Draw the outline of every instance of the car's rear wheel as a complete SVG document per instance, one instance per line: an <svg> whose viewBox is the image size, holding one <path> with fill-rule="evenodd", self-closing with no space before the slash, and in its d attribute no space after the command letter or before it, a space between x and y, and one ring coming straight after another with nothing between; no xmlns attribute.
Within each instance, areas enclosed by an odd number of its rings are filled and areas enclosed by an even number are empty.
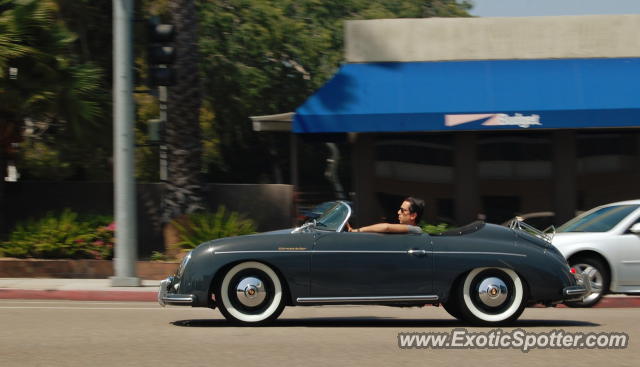
<svg viewBox="0 0 640 367"><path fill-rule="evenodd" d="M571 307L592 307L600 301L609 288L610 276L605 266L602 261L594 257L578 257L570 259L569 263L571 267L575 268L578 274L586 273L589 279L593 293L581 300L575 301L570 301L564 302Z"/></svg>
<svg viewBox="0 0 640 367"><path fill-rule="evenodd" d="M524 283L514 270L503 268L475 268L468 273L458 288L458 296L461 315L465 320L477 325L498 325L508 323L517 319L523 313L526 302L526 289Z"/></svg>
<svg viewBox="0 0 640 367"><path fill-rule="evenodd" d="M284 296L283 287L277 274L267 265L253 261L248 261L236 265L229 269L222 279L217 290L218 305L221 312L227 320L245 325L259 325L276 319L284 309Z"/></svg>

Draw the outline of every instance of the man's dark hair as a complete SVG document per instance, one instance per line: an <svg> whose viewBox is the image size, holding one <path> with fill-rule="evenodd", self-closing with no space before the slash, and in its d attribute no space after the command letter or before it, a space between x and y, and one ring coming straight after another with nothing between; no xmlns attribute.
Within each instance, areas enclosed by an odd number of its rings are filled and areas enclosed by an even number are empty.
<svg viewBox="0 0 640 367"><path fill-rule="evenodd" d="M425 204L424 200L417 198L412 197L408 197L403 200L410 203L410 207L409 209L410 213L417 213L415 221L416 225L418 225L422 216L424 210Z"/></svg>

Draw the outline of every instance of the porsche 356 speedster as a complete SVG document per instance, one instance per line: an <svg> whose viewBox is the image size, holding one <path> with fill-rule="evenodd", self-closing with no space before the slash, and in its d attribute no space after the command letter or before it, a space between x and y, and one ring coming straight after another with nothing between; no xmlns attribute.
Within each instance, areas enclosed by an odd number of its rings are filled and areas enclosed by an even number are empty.
<svg viewBox="0 0 640 367"><path fill-rule="evenodd" d="M538 304L551 305L583 297L589 293L588 281L583 282L580 274L573 274L564 257L544 236L524 230L519 226L506 227L478 222L437 235L421 234L388 234L347 232L345 228L353 210L346 202L337 202L319 217L297 228L215 240L203 243L185 257L174 274L161 282L158 300L161 305L178 305L218 308L226 319L237 323L253 325L264 324L277 318L286 306L357 304L399 306L441 305L454 317L474 324L493 325L511 322L519 317L527 305Z"/></svg>

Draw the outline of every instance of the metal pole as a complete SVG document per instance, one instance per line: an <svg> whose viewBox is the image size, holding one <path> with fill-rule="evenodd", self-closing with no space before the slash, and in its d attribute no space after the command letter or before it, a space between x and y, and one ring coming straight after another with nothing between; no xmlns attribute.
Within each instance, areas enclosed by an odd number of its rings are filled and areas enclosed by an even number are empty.
<svg viewBox="0 0 640 367"><path fill-rule="evenodd" d="M133 65L132 46L132 20L134 0L113 0L114 17L113 24L114 42L113 46L114 80L113 94L114 102L114 156L115 160L114 177L116 234L116 241L114 261L114 270L115 276L111 278L111 286L141 286L141 280L136 277L137 239L137 221L134 168L134 112L132 96L133 89L132 76Z"/></svg>

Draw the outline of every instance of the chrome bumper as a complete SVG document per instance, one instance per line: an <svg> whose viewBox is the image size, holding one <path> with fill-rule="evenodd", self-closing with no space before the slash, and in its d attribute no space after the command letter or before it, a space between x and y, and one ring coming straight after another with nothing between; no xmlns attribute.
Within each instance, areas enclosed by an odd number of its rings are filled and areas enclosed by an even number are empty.
<svg viewBox="0 0 640 367"><path fill-rule="evenodd" d="M586 273L574 274L575 278L576 276L577 285L573 286L565 287L563 290L563 294L565 301L574 300L580 300L588 296L593 292L590 281Z"/></svg>
<svg viewBox="0 0 640 367"><path fill-rule="evenodd" d="M161 281L159 290L157 298L158 302L161 306L171 305L175 305L188 306L193 305L194 299L194 295L183 294L169 293L169 289L173 283L174 277L171 276Z"/></svg>

